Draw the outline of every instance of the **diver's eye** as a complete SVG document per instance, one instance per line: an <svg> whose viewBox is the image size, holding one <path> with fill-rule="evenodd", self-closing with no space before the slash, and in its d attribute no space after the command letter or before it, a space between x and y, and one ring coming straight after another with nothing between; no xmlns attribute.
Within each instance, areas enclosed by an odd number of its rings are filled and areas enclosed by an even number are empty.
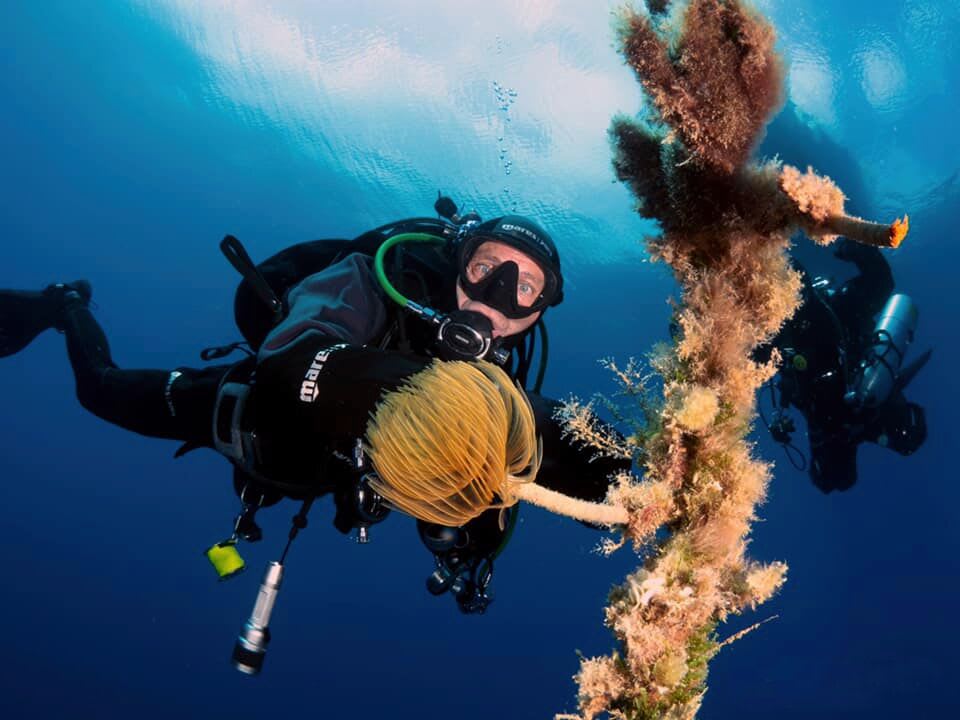
<svg viewBox="0 0 960 720"><path fill-rule="evenodd" d="M518 304L523 307L531 307L542 295L543 290L530 282L522 281L518 285L517 293L518 297Z"/></svg>
<svg viewBox="0 0 960 720"><path fill-rule="evenodd" d="M492 266L488 263L480 261L474 261L469 264L467 269L468 271L468 275L471 281L475 282L488 274L492 270Z"/></svg>

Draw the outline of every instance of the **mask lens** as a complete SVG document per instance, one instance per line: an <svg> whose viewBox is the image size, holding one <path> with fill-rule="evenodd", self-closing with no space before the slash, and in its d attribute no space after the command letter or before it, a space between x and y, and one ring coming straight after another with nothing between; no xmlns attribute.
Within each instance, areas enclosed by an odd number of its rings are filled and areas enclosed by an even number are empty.
<svg viewBox="0 0 960 720"><path fill-rule="evenodd" d="M540 297L543 293L545 283L528 271L524 272L522 276L516 263L512 261L501 262L489 257L474 257L467 264L466 275L470 282L476 284L481 283L484 279L497 273L500 269L511 265L516 268L516 279L511 284L519 307L531 307Z"/></svg>

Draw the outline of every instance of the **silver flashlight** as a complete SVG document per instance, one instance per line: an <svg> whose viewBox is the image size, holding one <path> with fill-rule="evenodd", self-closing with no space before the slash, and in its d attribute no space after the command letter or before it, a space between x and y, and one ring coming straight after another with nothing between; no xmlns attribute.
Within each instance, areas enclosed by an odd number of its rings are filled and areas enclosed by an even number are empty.
<svg viewBox="0 0 960 720"><path fill-rule="evenodd" d="M257 675L261 670L270 638L269 622L280 587L285 567L279 561L270 561L260 585L254 608L237 639L232 656L232 661L237 670L249 675Z"/></svg>

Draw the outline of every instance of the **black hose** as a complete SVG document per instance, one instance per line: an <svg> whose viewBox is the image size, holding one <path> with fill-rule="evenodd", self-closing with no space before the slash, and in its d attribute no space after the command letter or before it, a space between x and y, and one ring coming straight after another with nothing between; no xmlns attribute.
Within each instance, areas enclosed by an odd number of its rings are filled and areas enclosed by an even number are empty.
<svg viewBox="0 0 960 720"><path fill-rule="evenodd" d="M271 309L277 320L283 315L283 305L240 242L237 238L231 235L226 235L220 244L221 251L234 268L247 280L254 291Z"/></svg>
<svg viewBox="0 0 960 720"><path fill-rule="evenodd" d="M540 360L537 377L534 385L533 392L540 393L544 379L547 366L549 349L549 341L545 324L541 316L537 324L540 330L542 345L540 356Z"/></svg>

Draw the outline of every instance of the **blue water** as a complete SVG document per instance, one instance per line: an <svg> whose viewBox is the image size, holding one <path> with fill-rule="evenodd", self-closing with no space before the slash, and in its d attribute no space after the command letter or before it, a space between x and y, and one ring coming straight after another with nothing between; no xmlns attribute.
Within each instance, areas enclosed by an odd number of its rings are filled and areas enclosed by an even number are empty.
<svg viewBox="0 0 960 720"><path fill-rule="evenodd" d="M307 238L353 234L400 217L429 213L438 188L487 216L510 210L537 216L558 238L569 284L566 303L549 313L553 364L544 390L556 397L611 389L597 357L639 355L665 336L672 284L663 267L646 263L638 240L653 229L633 216L628 191L613 182L605 131L612 112L635 112L642 99L613 49L604 3L492 1L479 11L443 2L147 2L51 0L0 4L0 287L40 288L52 281L88 277L117 362L128 368L197 365L199 348L236 339L230 304L237 278L215 247L226 231L239 236L256 258ZM485 617L462 617L448 598L430 598L422 584L433 567L409 520L392 516L362 548L332 529L330 505L322 503L293 548L264 675L247 679L228 666L233 639L251 606L261 567L279 554L294 505L262 513L267 539L245 553L253 570L229 583L216 583L201 550L228 533L236 504L226 463L207 451L172 460L176 444L127 434L84 413L76 401L61 336L48 332L19 356L2 361L0 429L0 718L23 718L450 717L546 718L574 707L576 650L595 655L611 648L600 612L608 589L636 564L628 550L607 560L593 554L597 533L529 507L495 574L496 601ZM860 483L848 493L824 496L760 433L757 452L778 464L750 549L753 557L790 563L790 581L775 601L723 628L727 633L775 614L779 618L724 651L713 664L702 718L883 718L952 716L956 709L959 492L954 468L956 284L960 96L960 5L954 0L830 4L768 0L758 4L775 20L790 67L788 103L760 152L818 168L841 183L855 212L887 221L909 211L913 229L902 249L889 255L899 290L913 296L922 311L915 351L934 346L933 358L908 395L926 407L930 437L917 454L905 459L871 445L860 451ZM798 255L830 271L827 255L801 240Z"/></svg>

